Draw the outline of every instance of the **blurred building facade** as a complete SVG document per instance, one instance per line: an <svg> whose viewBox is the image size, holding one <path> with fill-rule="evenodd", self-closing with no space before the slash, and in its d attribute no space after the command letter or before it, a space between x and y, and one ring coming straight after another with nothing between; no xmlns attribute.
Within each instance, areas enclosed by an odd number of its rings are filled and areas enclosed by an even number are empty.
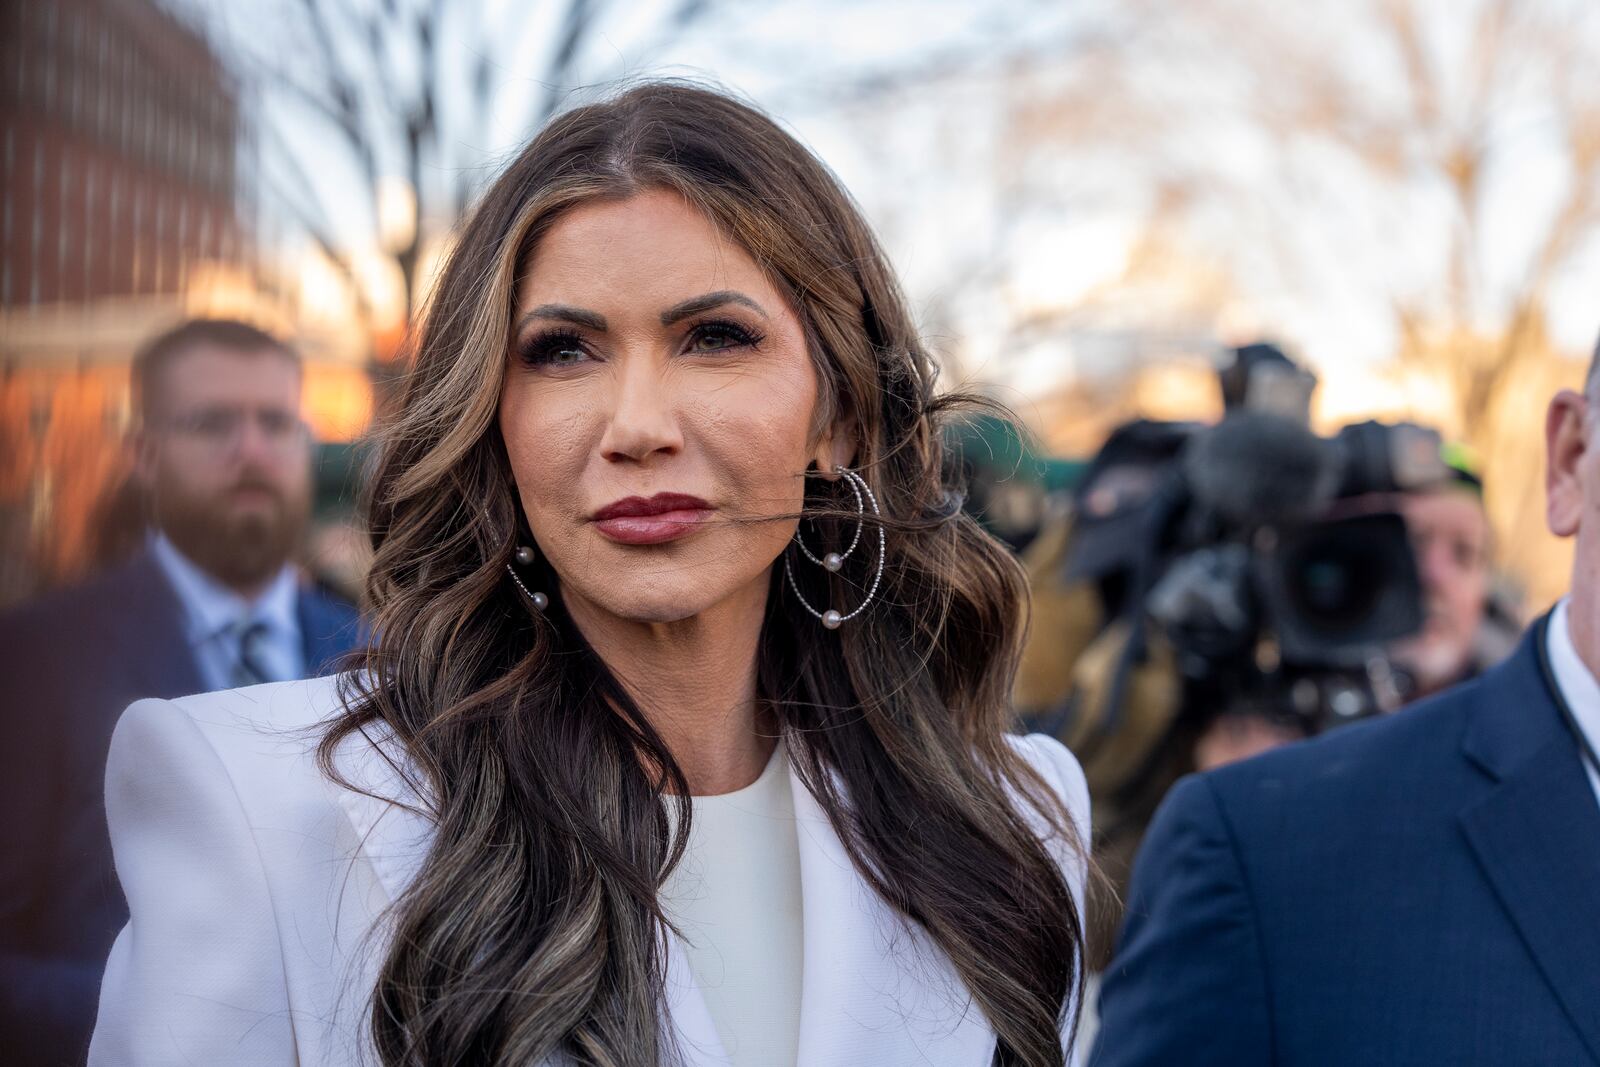
<svg viewBox="0 0 1600 1067"><path fill-rule="evenodd" d="M235 262L240 242L235 206L239 113L236 90L204 39L147 0L64 0L52 4L9 5L4 17L10 24L0 39L0 120L4 125L4 250L0 265L0 306L11 309L94 303L114 298L175 295L184 291L190 270L202 262Z"/></svg>
<svg viewBox="0 0 1600 1067"><path fill-rule="evenodd" d="M189 315L220 315L244 319L285 336L297 335L294 301L261 265L248 219L248 125L240 87L205 36L151 0L64 0L0 7L0 605L72 578L115 556L137 533L141 517L124 484L128 459L120 445L129 423L128 365L141 343ZM371 404L366 381L345 366L325 366L312 351L307 367L308 414L319 436L346 439L365 425Z"/></svg>
<svg viewBox="0 0 1600 1067"><path fill-rule="evenodd" d="M59 3L5 5L0 43L0 303L0 556L0 600L11 599L40 584L67 578L88 566L98 547L97 515L123 471L118 443L127 421L127 364L140 341L184 314L184 297L196 277L240 264L244 252L236 204L239 115L236 90L204 39L148 0L65 0Z"/></svg>

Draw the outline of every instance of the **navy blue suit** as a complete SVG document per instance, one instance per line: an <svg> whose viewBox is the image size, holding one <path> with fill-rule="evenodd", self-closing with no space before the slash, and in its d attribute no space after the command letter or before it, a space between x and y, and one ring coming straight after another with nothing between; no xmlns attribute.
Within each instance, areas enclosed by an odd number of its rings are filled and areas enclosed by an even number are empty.
<svg viewBox="0 0 1600 1067"><path fill-rule="evenodd" d="M9 1064L79 1063L84 1059L96 1011L101 974L113 940L128 916L113 866L104 808L103 783L110 736L121 711L140 697L178 697L207 689L186 639L181 605L155 558L143 552L126 565L0 616L0 927L0 1058ZM306 666L316 674L360 640L355 608L314 589L302 588L297 599Z"/></svg>
<svg viewBox="0 0 1600 1067"><path fill-rule="evenodd" d="M1542 623L1510 660L1479 679L1396 715L1182 781L1159 809L1136 863L1120 945L1101 987L1102 1027L1091 1067L1267 1067L1600 1065L1600 807L1584 771L1578 741L1563 719L1539 659Z"/></svg>

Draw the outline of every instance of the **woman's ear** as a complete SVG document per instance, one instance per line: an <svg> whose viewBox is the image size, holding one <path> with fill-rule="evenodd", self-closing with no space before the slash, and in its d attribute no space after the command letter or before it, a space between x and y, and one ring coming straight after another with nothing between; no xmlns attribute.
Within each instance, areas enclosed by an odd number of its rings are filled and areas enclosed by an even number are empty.
<svg viewBox="0 0 1600 1067"><path fill-rule="evenodd" d="M830 477L836 477L840 467L853 467L858 449L857 440L857 424L853 415L845 415L833 422L820 437L813 452L812 459L818 471Z"/></svg>

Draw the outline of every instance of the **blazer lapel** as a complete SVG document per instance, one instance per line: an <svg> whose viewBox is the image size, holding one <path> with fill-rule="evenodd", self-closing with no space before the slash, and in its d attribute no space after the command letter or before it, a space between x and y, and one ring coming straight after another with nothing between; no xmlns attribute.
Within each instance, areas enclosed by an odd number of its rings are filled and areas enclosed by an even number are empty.
<svg viewBox="0 0 1600 1067"><path fill-rule="evenodd" d="M436 825L427 815L419 785L408 770L404 750L383 723L369 723L363 732L353 732L342 739L335 756L336 766L355 789L331 784L360 841L362 854L368 859L390 899L395 900L415 878L432 844Z"/></svg>
<svg viewBox="0 0 1600 1067"><path fill-rule="evenodd" d="M827 817L791 765L788 772L796 820L804 923L800 1018L796 1062L807 1067L894 1067L929 1064L987 1066L994 1047L994 1034L972 1001L953 966L922 930L893 911L859 875ZM678 937L667 934L667 1006L680 1051L693 1067L720 1067L730 1063Z"/></svg>
<svg viewBox="0 0 1600 1067"><path fill-rule="evenodd" d="M1595 911L1600 898L1600 808L1582 766L1577 745L1560 720L1549 691L1544 687L1530 646L1526 643L1515 661L1502 669L1517 691L1489 691L1465 746L1470 758L1499 782L1488 795L1462 812L1461 825L1501 903L1515 923L1543 975L1587 1045L1596 1063L1600 1065L1600 986L1595 969L1600 957L1600 920ZM1543 639L1542 625L1529 640Z"/></svg>
<svg viewBox="0 0 1600 1067"><path fill-rule="evenodd" d="M667 1015L663 1021L667 1040L674 1043L685 1067L731 1067L732 1062L725 1051L702 992L689 967L686 948L675 934L667 930L664 934L664 947L667 965L666 985Z"/></svg>
<svg viewBox="0 0 1600 1067"><path fill-rule="evenodd" d="M348 735L340 745L335 762L356 790L334 786L338 801L355 829L362 851L391 901L397 899L417 875L433 842L436 827L426 810L401 746L383 724L368 724L368 733ZM730 1064L702 994L688 966L686 952L676 934L664 932L667 969L665 989L669 1038L683 1055L687 1067L726 1067Z"/></svg>
<svg viewBox="0 0 1600 1067"><path fill-rule="evenodd" d="M808 1067L897 1067L904 1064L988 1065L996 1038L948 959L922 930L895 912L860 876L825 813L791 766L790 773L799 849L804 922L802 992L797 1062Z"/></svg>

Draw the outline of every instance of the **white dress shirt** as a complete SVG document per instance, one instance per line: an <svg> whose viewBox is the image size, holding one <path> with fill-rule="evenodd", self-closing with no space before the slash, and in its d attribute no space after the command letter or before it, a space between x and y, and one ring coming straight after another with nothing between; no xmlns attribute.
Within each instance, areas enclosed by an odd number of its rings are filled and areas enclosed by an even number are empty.
<svg viewBox="0 0 1600 1067"><path fill-rule="evenodd" d="M1579 727L1594 750L1600 753L1600 683L1579 656L1571 636L1568 601L1564 598L1554 610L1548 627L1547 638L1549 659L1558 686ZM1600 771L1585 758L1584 766L1598 803L1600 801Z"/></svg>
<svg viewBox="0 0 1600 1067"><path fill-rule="evenodd" d="M803 944L800 858L786 749L780 741L757 781L731 793L693 798L689 845L683 858L662 887L662 905L684 934L687 960L729 1058L736 1067L765 1067L796 1062L803 966ZM674 817L677 809L669 803L666 810Z"/></svg>
<svg viewBox="0 0 1600 1067"><path fill-rule="evenodd" d="M152 536L151 549L184 609L186 636L205 685L212 690L232 689L240 654L240 635L248 624L260 623L266 627L263 636L253 644L253 656L268 680L281 681L303 677L305 665L301 631L297 614L298 577L293 566L286 564L259 596L249 600L216 580L181 553L163 533Z"/></svg>

